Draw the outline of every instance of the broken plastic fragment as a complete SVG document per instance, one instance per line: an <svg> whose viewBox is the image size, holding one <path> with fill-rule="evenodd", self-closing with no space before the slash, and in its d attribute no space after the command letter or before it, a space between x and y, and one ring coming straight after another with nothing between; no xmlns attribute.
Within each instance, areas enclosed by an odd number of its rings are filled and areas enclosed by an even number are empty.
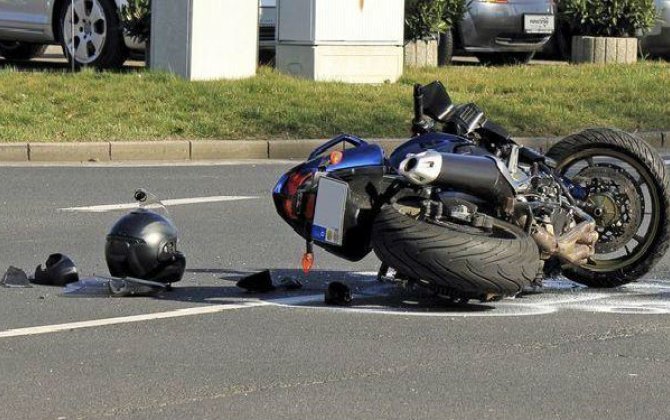
<svg viewBox="0 0 670 420"><path fill-rule="evenodd" d="M110 279L109 284L109 291L113 297L147 296L155 294L161 291L167 290L167 285L165 284L144 280L127 278L125 279Z"/></svg>
<svg viewBox="0 0 670 420"><path fill-rule="evenodd" d="M297 290L302 288L303 286L301 282L298 279L290 277L285 277L280 280L279 287L283 288L287 290Z"/></svg>
<svg viewBox="0 0 670 420"><path fill-rule="evenodd" d="M167 285L149 281L131 278L127 278L123 279L115 278L92 277L82 279L75 283L68 284L65 288L65 294L71 296L94 297L98 296L111 297L149 296L161 291L167 290Z"/></svg>
<svg viewBox="0 0 670 420"><path fill-rule="evenodd" d="M271 274L269 270L263 270L265 271L258 272L241 279L237 282L236 286L251 292L255 292L262 293L269 292L275 290L272 280Z"/></svg>
<svg viewBox="0 0 670 420"><path fill-rule="evenodd" d="M4 274L0 282L4 287L13 288L28 288L32 287L29 281L26 273L22 270L11 265Z"/></svg>
<svg viewBox="0 0 670 420"><path fill-rule="evenodd" d="M352 301L352 297L351 292L348 286L340 282L330 282L325 293L325 303L329 305L345 306L350 305Z"/></svg>
<svg viewBox="0 0 670 420"><path fill-rule="evenodd" d="M79 278L78 271L75 264L71 258L63 254L57 253L49 255L44 266L41 264L36 268L32 282L39 285L58 286L64 286L70 283L78 282Z"/></svg>
<svg viewBox="0 0 670 420"><path fill-rule="evenodd" d="M110 289L109 287L110 279L97 277L82 278L77 282L66 284L64 291L66 295L87 297L104 296L110 296Z"/></svg>

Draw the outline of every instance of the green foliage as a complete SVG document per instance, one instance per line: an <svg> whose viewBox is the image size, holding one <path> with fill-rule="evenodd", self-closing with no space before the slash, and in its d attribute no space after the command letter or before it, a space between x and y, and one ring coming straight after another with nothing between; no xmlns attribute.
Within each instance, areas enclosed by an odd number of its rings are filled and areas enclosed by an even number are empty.
<svg viewBox="0 0 670 420"><path fill-rule="evenodd" d="M405 39L408 41L413 41L425 39L435 39L438 33L446 31L448 27L444 19L445 12L447 4L447 0L405 0Z"/></svg>
<svg viewBox="0 0 670 420"><path fill-rule="evenodd" d="M128 0L127 5L123 5L120 10L120 18L122 26L127 35L139 42L147 42L150 38L151 16L151 0Z"/></svg>
<svg viewBox="0 0 670 420"><path fill-rule="evenodd" d="M591 36L634 37L638 31L645 31L654 26L657 16L653 0L559 0L558 5L559 18L570 28L572 35Z"/></svg>
<svg viewBox="0 0 670 420"><path fill-rule="evenodd" d="M443 13L443 20L445 24L447 29L451 28L458 22L462 19L469 5L472 0L445 0L445 7Z"/></svg>

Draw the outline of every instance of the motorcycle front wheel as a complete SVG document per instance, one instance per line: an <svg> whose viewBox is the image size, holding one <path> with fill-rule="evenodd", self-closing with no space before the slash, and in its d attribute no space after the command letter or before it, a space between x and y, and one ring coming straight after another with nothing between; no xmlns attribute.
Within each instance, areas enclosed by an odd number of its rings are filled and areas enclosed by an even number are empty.
<svg viewBox="0 0 670 420"><path fill-rule="evenodd" d="M628 133L614 129L601 128L585 130L561 140L548 151L547 156L556 161L556 172L570 180L581 189L586 196L579 200L581 208L595 219L600 238L596 246L596 253L588 263L577 266L567 265L563 267L563 274L571 280L592 287L616 287L636 280L649 272L665 253L670 243L670 199L668 194L669 176L662 158L645 142Z"/></svg>
<svg viewBox="0 0 670 420"><path fill-rule="evenodd" d="M516 295L537 278L542 266L537 245L529 235L516 226L492 218L493 227L488 231L473 227L444 221L438 223L421 220L403 205L383 205L374 222L372 240L373 250L380 260L404 276L414 280L419 284L428 287L443 296L455 299L474 299L488 301Z"/></svg>

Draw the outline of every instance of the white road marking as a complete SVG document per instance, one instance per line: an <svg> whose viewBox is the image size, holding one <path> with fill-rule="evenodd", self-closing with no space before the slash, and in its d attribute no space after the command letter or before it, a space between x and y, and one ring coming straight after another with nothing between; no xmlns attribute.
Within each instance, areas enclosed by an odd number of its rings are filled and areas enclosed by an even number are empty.
<svg viewBox="0 0 670 420"><path fill-rule="evenodd" d="M545 315L567 310L626 315L649 315L670 314L670 301L663 299L653 299L649 292L654 289L660 295L668 292L668 285L650 283L629 285L630 293L595 293L591 294L554 297L550 296L551 290L547 290L545 300L540 294L537 301L525 301L521 299L508 299L487 305L490 309L481 311L440 308L431 311L426 308L398 307L384 307L382 303L347 307L317 306L309 305L323 302L323 294L302 295L264 300L254 298L244 299L244 303L226 304L226 299L213 299L209 301L221 301L216 305L188 308L156 313L23 328L0 331L0 338L28 336L53 333L88 328L219 313L226 311L269 306L348 313L413 317L473 318L484 317L512 317ZM375 291L371 290L353 296L355 300L387 296L387 291L380 289ZM359 283L371 283L374 277L359 279ZM531 296L525 299L535 299Z"/></svg>
<svg viewBox="0 0 670 420"><path fill-rule="evenodd" d="M665 166L666 165L670 165L670 160L666 159L664 161Z"/></svg>
<svg viewBox="0 0 670 420"><path fill-rule="evenodd" d="M121 317L101 319L69 323L13 329L4 331L0 331L0 338L37 335L87 328L141 322L153 320L166 319L217 313L229 310L235 310L252 307L265 306L269 305L269 302L255 301L251 301L242 304L218 305L180 309L171 311L140 315Z"/></svg>
<svg viewBox="0 0 670 420"><path fill-rule="evenodd" d="M212 196L208 197L203 197L187 198L162 200L162 203L166 206L172 206L197 204L249 200L258 198L260 197L248 196ZM78 207L60 208L59 211L70 212L77 212L100 213L137 208L137 203L125 203L123 204L119 204L101 205Z"/></svg>

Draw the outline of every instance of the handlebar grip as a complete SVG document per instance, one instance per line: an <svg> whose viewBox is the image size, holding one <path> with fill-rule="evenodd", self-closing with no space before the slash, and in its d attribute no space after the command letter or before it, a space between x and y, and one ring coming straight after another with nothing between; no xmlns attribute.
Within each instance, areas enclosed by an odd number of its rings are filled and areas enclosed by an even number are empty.
<svg viewBox="0 0 670 420"><path fill-rule="evenodd" d="M422 120L424 115L424 101L423 103L424 95L424 90L423 86L419 84L414 84L414 122L418 122Z"/></svg>

